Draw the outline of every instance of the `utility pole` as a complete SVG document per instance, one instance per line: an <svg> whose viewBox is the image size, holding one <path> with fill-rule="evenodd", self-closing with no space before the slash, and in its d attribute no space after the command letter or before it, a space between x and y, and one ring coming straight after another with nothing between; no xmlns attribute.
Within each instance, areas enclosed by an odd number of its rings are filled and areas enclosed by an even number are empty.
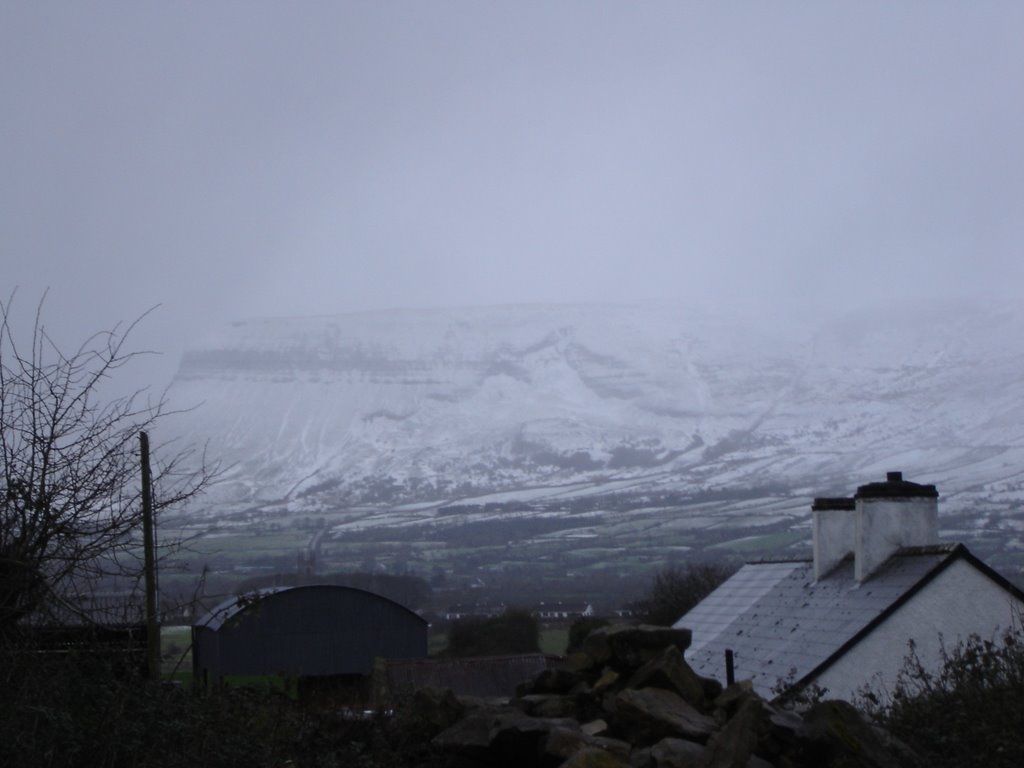
<svg viewBox="0 0 1024 768"><path fill-rule="evenodd" d="M143 517L144 572L147 650L147 672L150 680L159 680L161 672L160 645L160 628L157 616L157 600L155 542L148 434L140 431L142 513Z"/></svg>

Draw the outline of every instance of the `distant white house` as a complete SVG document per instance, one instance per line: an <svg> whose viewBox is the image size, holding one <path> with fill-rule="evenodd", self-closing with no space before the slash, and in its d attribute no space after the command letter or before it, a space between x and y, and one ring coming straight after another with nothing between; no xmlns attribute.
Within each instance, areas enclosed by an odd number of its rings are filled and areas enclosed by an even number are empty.
<svg viewBox="0 0 1024 768"><path fill-rule="evenodd" d="M454 621L469 618L494 618L506 612L507 606L502 602L478 602L469 604L456 604L447 608L445 612L445 620Z"/></svg>
<svg viewBox="0 0 1024 768"><path fill-rule="evenodd" d="M586 617L592 617L594 613L593 605L584 602L576 603L565 603L561 602L547 603L542 602L531 611L535 616L543 620L553 620Z"/></svg>
<svg viewBox="0 0 1024 768"><path fill-rule="evenodd" d="M904 481L900 472L889 472L886 481L860 486L853 498L818 498L813 505L813 559L749 563L673 625L692 630L692 644L686 652L687 662L700 674L725 680L725 651L732 651L736 680L750 679L758 693L771 699L782 690L816 685L828 690L828 696L851 699L866 683L875 686L894 682L913 640L920 660L933 669L938 667L942 642L948 647L972 634L992 640L1024 617L1024 594L960 544L939 544L936 487Z"/></svg>

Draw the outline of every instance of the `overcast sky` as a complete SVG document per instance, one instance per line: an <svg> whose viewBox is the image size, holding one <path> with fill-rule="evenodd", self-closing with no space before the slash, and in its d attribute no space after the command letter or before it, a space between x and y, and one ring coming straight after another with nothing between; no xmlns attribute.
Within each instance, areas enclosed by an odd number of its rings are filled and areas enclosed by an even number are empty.
<svg viewBox="0 0 1024 768"><path fill-rule="evenodd" d="M50 325L85 333L163 305L145 324L139 343L163 350L171 370L182 350L220 321L248 316L333 313L376 308L531 302L676 300L728 305L770 320L779 311L901 298L1020 293L1024 262L1024 2L1002 2L526 2L46 2L0 3L0 293L19 287L18 304L31 306L47 287Z"/></svg>

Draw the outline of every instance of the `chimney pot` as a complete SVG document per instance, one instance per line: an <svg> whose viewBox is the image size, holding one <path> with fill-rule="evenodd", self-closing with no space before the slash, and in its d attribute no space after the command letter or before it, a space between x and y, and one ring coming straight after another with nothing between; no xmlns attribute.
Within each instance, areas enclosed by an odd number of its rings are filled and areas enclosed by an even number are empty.
<svg viewBox="0 0 1024 768"><path fill-rule="evenodd" d="M893 483L903 482L902 471L891 471L887 473L887 481Z"/></svg>

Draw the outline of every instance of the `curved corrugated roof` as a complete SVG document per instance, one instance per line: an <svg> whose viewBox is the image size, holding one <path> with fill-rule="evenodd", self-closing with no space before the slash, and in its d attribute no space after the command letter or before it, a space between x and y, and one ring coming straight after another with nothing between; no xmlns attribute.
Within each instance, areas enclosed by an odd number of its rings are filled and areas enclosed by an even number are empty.
<svg viewBox="0 0 1024 768"><path fill-rule="evenodd" d="M230 619L264 601L277 595L285 593L293 593L300 590L326 590L359 593L398 607L425 623L427 621L404 605L376 593L354 587L320 584L322 585L310 585L266 588L244 593L224 600L191 625L217 631Z"/></svg>

